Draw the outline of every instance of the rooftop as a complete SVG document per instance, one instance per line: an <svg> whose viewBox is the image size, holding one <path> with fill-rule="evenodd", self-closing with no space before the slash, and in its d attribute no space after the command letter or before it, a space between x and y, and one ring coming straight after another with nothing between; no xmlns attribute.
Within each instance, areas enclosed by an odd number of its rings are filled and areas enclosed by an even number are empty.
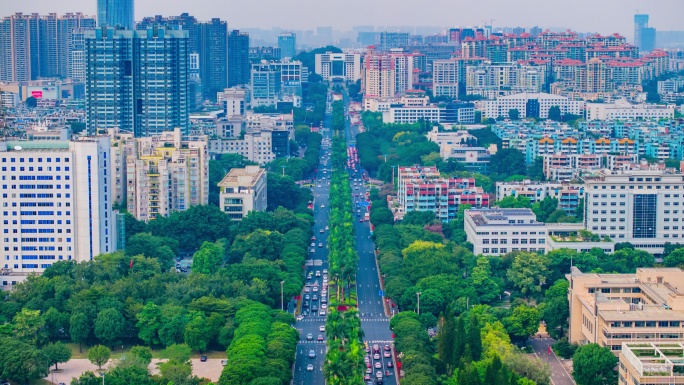
<svg viewBox="0 0 684 385"><path fill-rule="evenodd" d="M219 187L233 187L237 185L246 186L255 186L258 181L263 175L265 173L265 169L255 166L247 166L244 168L234 168L230 170L218 184Z"/></svg>

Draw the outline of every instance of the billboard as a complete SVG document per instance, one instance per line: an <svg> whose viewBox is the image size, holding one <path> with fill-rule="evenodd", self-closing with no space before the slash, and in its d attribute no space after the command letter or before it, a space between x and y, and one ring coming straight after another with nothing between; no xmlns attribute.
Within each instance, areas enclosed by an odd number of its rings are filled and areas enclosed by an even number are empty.
<svg viewBox="0 0 684 385"><path fill-rule="evenodd" d="M60 99L60 92L58 87L54 86L28 86L28 94L33 97L37 99L46 99L53 100Z"/></svg>

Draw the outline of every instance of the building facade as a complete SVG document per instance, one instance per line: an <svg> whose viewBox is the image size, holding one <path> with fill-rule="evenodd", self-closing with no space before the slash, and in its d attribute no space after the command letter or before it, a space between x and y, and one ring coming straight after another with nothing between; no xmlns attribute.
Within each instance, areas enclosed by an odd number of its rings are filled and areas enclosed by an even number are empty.
<svg viewBox="0 0 684 385"><path fill-rule="evenodd" d="M588 121L595 120L639 120L662 119L673 119L676 107L674 104L670 105L640 104L633 104L623 99L610 103L586 103L586 118Z"/></svg>
<svg viewBox="0 0 684 385"><path fill-rule="evenodd" d="M244 85L249 83L250 73L249 46L249 35L250 34L236 30L232 30L228 36L228 75L227 86L231 87L239 85Z"/></svg>
<svg viewBox="0 0 684 385"><path fill-rule="evenodd" d="M570 283L568 295L570 314L568 336L569 342L578 344L595 343L612 350L616 355L620 353L624 343L637 343L648 344L654 342L680 343L684 337L682 321L684 314L684 294L676 288L684 278L684 271L677 268L636 268L636 274L605 274L583 273L576 267L572 267L570 274L565 275ZM650 382L638 382L645 384Z"/></svg>
<svg viewBox="0 0 684 385"><path fill-rule="evenodd" d="M220 205L221 211L225 212L234 221L241 221L251 211L266 211L267 205L267 183L266 170L257 166L248 166L244 168L233 168L229 172L221 181L218 185L220 189Z"/></svg>
<svg viewBox="0 0 684 385"><path fill-rule="evenodd" d="M480 101L476 103L484 118L509 117L509 112L513 110L517 110L519 118L532 117L546 119L550 108L556 106L560 108L562 115L570 114L584 116L585 101L575 101L563 96L555 95L544 93L520 93L511 95L499 97L495 100L489 101Z"/></svg>
<svg viewBox="0 0 684 385"><path fill-rule="evenodd" d="M198 23L198 28L197 32L198 40L198 49L200 65L200 76L205 97L214 98L216 94L228 86L228 39L227 22L213 17L210 22L202 23Z"/></svg>
<svg viewBox="0 0 684 385"><path fill-rule="evenodd" d="M114 183L111 173L112 167L109 137L97 136L74 141L0 141L0 166L2 170L1 215L3 226L0 248L3 252L0 267L8 274L40 273L59 260L89 261L99 254L117 251L117 218L112 208L114 201L112 196Z"/></svg>
<svg viewBox="0 0 684 385"><path fill-rule="evenodd" d="M188 40L186 31L174 30L153 27L143 31L117 30L110 28L103 28L86 32L86 124L89 132L114 128L132 132L138 137L151 136L177 127L187 134L188 126Z"/></svg>
<svg viewBox="0 0 684 385"><path fill-rule="evenodd" d="M637 248L656 254L662 253L665 242L678 243L684 228L684 217L684 180L682 174L668 174L661 171L628 171L623 173L605 174L594 177L585 177L585 223L587 229L602 236L606 236L618 242L630 242Z"/></svg>
<svg viewBox="0 0 684 385"><path fill-rule="evenodd" d="M179 128L171 132L163 132L158 135L143 138L127 139L123 138L116 143L119 148L117 164L121 164L120 183L125 187L117 188L119 192L125 191L126 206L129 212L140 220L148 221L160 216L167 216L174 212L186 210L191 206L208 204L209 185L208 180L208 136L190 137L183 137Z"/></svg>
<svg viewBox="0 0 684 385"><path fill-rule="evenodd" d="M559 203L559 208L563 210L569 215L575 215L577 209L581 200L584 196L584 186L580 184L575 184L556 182L542 182L525 180L520 182L496 182L496 200L499 201L509 196L515 197L522 196L527 197L532 204L542 201L547 197L556 198Z"/></svg>
<svg viewBox="0 0 684 385"><path fill-rule="evenodd" d="M129 30L133 30L135 28L134 19L134 0L97 0L97 23L98 27L106 27L121 28Z"/></svg>
<svg viewBox="0 0 684 385"><path fill-rule="evenodd" d="M280 50L280 59L282 60L288 58L293 58L296 54L296 34L292 32L287 33L283 33L279 34L278 39L278 47Z"/></svg>
<svg viewBox="0 0 684 385"><path fill-rule="evenodd" d="M651 384L649 383L679 385L684 384L684 364L675 358L684 355L684 344L681 342L670 342L658 341L656 342L623 342L619 356L618 385L627 385L636 383L643 384Z"/></svg>
<svg viewBox="0 0 684 385"><path fill-rule="evenodd" d="M315 55L315 73L321 75L324 81L338 80L355 82L361 78L361 55L349 53L328 53Z"/></svg>
<svg viewBox="0 0 684 385"><path fill-rule="evenodd" d="M476 187L474 179L470 178L442 178L435 167L399 167L397 179L398 183L398 200L401 212L405 214L413 211L431 211L435 213L436 218L444 222L448 222L454 219L458 213L459 204L468 204L474 207L489 207L489 197L480 187Z"/></svg>

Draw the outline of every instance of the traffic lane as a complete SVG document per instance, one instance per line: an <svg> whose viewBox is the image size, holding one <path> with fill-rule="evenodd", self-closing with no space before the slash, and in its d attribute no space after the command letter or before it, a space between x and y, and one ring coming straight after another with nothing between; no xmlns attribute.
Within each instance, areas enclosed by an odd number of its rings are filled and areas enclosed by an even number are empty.
<svg viewBox="0 0 684 385"><path fill-rule="evenodd" d="M318 384L323 385L325 382L322 369L325 355L325 343L317 343L315 344L300 344L297 348L297 363L300 364L295 366L295 372L293 378L293 384L307 385L310 384ZM316 354L315 359L309 358L309 350L314 350ZM313 371L307 371L307 367L309 364L313 364Z"/></svg>
<svg viewBox="0 0 684 385"><path fill-rule="evenodd" d="M536 339L533 338L528 341L532 347L535 355L537 358L548 364L551 370L551 380L554 385L574 385L575 383L570 374L551 349L551 353L549 355L549 347L555 342L552 338Z"/></svg>

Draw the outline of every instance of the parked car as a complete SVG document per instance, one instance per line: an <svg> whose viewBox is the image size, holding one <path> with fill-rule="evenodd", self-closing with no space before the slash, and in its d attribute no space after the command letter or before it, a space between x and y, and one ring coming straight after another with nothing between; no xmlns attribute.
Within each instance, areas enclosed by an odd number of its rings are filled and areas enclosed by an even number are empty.
<svg viewBox="0 0 684 385"><path fill-rule="evenodd" d="M202 362L206 362L208 358L206 355L202 355L200 358L201 363Z"/></svg>

